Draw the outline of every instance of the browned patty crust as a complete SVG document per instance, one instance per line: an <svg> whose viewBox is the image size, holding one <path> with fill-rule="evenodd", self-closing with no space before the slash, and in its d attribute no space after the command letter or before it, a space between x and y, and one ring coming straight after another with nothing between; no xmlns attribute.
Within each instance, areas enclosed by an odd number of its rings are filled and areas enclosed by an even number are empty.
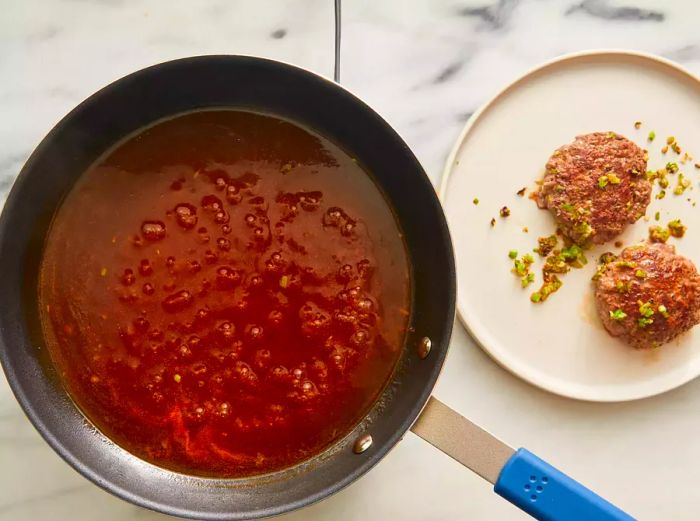
<svg viewBox="0 0 700 521"><path fill-rule="evenodd" d="M633 223L643 216L650 201L651 185L646 176L646 154L639 146L627 139L612 132L598 132L577 136L573 142L557 149L547 162L545 175L538 194L538 205L551 211L561 229L571 240L580 245L592 243L601 244L620 234L627 225Z"/></svg>
<svg viewBox="0 0 700 521"><path fill-rule="evenodd" d="M595 281L595 297L599 316L608 332L636 348L656 347L671 340L700 322L700 276L694 264L686 258L675 253L675 247L662 243L633 245L624 249L618 257L613 257L605 266L601 267Z"/></svg>

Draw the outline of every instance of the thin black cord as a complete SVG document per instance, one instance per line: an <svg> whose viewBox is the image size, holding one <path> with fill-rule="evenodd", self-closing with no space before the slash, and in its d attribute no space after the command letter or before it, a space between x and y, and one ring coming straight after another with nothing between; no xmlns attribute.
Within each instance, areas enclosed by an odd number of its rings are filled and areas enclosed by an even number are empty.
<svg viewBox="0 0 700 521"><path fill-rule="evenodd" d="M340 55L341 33L341 0L335 0L335 56L334 77L334 81L339 84L340 81Z"/></svg>

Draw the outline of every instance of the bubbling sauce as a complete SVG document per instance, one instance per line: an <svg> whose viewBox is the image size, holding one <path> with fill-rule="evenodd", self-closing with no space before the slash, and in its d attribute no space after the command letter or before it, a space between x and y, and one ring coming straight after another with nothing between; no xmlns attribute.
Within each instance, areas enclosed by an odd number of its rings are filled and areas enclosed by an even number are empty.
<svg viewBox="0 0 700 521"><path fill-rule="evenodd" d="M38 290L42 326L51 358L71 396L87 416L108 437L136 455L159 466L191 474L221 477L242 477L279 470L315 456L351 430L367 412L391 376L402 349L409 311L409 269L400 230L387 202L367 174L345 152L323 138L290 122L250 112L220 110L191 113L157 124L124 141L89 169L76 183L55 216L46 240Z"/></svg>

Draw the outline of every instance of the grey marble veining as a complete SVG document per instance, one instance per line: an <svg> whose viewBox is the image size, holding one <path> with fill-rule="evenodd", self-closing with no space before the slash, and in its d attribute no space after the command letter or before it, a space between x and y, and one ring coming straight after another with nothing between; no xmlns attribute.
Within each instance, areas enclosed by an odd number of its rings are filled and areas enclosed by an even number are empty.
<svg viewBox="0 0 700 521"><path fill-rule="evenodd" d="M503 86L538 63L560 54L591 48L629 48L667 56L700 75L700 4L694 0L345 0L342 83L370 104L398 130L419 157L434 183L438 182L446 155L468 117ZM333 18L332 0L203 0L196 2L101 0L5 0L0 11L0 204L29 154L53 125L75 105L101 87L134 70L166 60L197 54L232 53L258 55L291 62L328 76L332 73ZM575 402L546 394L512 377L487 358L457 325L446 367L435 394L510 443L535 450L643 519L695 520L700 509L700 496L694 491L700 479L700 405L700 383L695 382L662 396L629 404L594 404ZM410 434L368 476L332 498L284 520L447 519L527 519L493 494L486 484ZM112 521L166 519L111 497L76 474L49 449L22 414L4 379L0 376L0 520Z"/></svg>
<svg viewBox="0 0 700 521"><path fill-rule="evenodd" d="M591 16L607 20L646 21L662 22L666 19L664 12L659 10L646 9L624 5L612 5L608 2L604 0L584 0L578 4L572 5L566 12L567 15L583 12Z"/></svg>

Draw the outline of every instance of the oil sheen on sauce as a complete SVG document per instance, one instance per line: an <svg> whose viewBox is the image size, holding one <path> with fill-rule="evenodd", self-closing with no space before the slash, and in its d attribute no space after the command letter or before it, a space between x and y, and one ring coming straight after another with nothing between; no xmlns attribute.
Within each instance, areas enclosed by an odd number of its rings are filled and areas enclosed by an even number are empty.
<svg viewBox="0 0 700 521"><path fill-rule="evenodd" d="M191 474L221 477L242 477L279 470L315 456L352 429L374 403L390 377L401 352L409 310L409 269L400 230L391 210L373 181L345 152L323 138L288 121L243 111L220 110L191 113L157 124L124 141L84 173L58 210L47 237L38 287L42 326L51 358L71 396L87 416L106 436L136 455L159 466Z"/></svg>

